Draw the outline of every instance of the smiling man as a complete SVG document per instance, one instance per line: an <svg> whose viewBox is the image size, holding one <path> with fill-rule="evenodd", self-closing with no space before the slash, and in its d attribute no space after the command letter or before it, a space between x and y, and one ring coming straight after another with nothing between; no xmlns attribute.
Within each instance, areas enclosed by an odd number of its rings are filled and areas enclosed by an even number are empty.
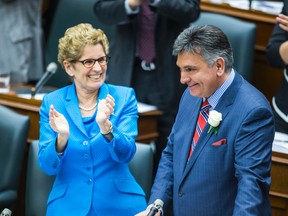
<svg viewBox="0 0 288 216"><path fill-rule="evenodd" d="M199 215L203 216L260 215L271 215L269 198L272 145L274 134L274 123L270 106L264 95L246 81L239 73L233 69L233 57L232 48L225 34L219 28L209 25L196 27L192 26L184 30L175 41L172 53L177 56L177 65L180 69L181 83L186 84L187 88L182 97L176 119L166 147L163 152L149 201L150 205L157 199L164 201L164 212L166 216L169 208L173 208L173 216L182 216ZM209 114L212 110L217 112L217 124L213 125L205 122L210 118ZM144 211L136 216L147 215L151 205Z"/></svg>

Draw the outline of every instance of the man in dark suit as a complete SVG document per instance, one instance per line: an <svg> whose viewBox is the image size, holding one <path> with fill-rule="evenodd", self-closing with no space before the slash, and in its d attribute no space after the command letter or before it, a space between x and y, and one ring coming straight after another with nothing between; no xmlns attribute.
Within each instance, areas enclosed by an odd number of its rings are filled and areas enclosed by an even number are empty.
<svg viewBox="0 0 288 216"><path fill-rule="evenodd" d="M95 13L99 20L106 24L116 26L114 35L111 39L111 58L109 65L107 83L130 86L135 89L137 100L141 102L154 105L163 111L163 115L159 118L158 131L160 135L156 145L157 149L156 161L155 164L158 164L161 153L165 146L175 118L180 98L185 88L179 82L179 71L175 64L175 58L172 54L172 46L178 34L192 22L198 18L200 11L200 0L148 0L97 0L94 8ZM147 26L153 33L149 37L146 33L145 38L153 38L150 42L146 41L144 46L152 46L149 53L155 51L151 61L144 63L146 59L141 59L139 44L140 44L140 26ZM141 18L146 4L148 13L153 16L142 22ZM152 20L152 24L148 23Z"/></svg>
<svg viewBox="0 0 288 216"><path fill-rule="evenodd" d="M269 62L272 66L284 69L284 75L279 87L275 96L272 100L272 104L274 109L275 121L276 135L275 137L276 139L280 132L282 135L286 134L286 139L288 139L288 103L287 99L288 87L288 70L287 72L288 66L288 0L285 0L283 6L282 12L276 17L276 24L273 30L268 43L267 50L267 57Z"/></svg>
<svg viewBox="0 0 288 216"><path fill-rule="evenodd" d="M157 199L164 201L164 213L169 206L173 206L173 216L188 216L192 215L211 216L229 216L233 215L258 216L271 216L271 211L269 199L269 192L271 181L270 173L271 165L272 144L274 136L274 127L273 114L269 103L263 94L245 80L238 72L233 69L233 55L231 46L226 36L219 28L209 25L192 27L183 31L175 41L173 52L177 57L177 64L180 69L182 83L188 86L182 97L176 119L166 147L163 151L155 180L153 185L149 202L150 204ZM136 215L138 216L148 215L149 208L145 211ZM205 106L199 115L199 113L202 102Z"/></svg>

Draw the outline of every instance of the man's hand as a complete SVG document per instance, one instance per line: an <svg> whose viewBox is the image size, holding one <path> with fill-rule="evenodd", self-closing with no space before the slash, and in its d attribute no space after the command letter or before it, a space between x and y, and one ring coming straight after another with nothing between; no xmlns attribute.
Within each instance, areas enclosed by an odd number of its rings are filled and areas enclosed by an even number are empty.
<svg viewBox="0 0 288 216"><path fill-rule="evenodd" d="M149 214L150 210L149 206L146 210L139 213L134 216L147 216ZM155 216L161 216L161 212L159 212L161 211L157 212Z"/></svg>
<svg viewBox="0 0 288 216"><path fill-rule="evenodd" d="M128 0L128 4L131 9L133 10L137 9L135 8L139 6L143 3L143 0Z"/></svg>

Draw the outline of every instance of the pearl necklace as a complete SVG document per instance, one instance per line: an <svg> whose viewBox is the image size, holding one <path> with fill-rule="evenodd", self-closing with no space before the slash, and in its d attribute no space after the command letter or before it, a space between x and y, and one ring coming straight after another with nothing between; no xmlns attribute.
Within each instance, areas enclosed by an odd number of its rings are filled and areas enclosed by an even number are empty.
<svg viewBox="0 0 288 216"><path fill-rule="evenodd" d="M92 111L94 108L95 110L95 108L97 104L96 102L92 107L88 108L82 107L84 106L79 105L79 108L84 111Z"/></svg>

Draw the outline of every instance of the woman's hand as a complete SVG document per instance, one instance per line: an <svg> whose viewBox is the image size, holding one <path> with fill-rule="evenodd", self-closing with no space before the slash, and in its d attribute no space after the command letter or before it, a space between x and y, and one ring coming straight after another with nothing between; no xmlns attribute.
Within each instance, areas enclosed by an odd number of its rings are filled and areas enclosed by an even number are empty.
<svg viewBox="0 0 288 216"><path fill-rule="evenodd" d="M63 115L56 111L53 105L50 106L49 117L49 122L52 129L56 132L63 134L69 135L69 127L68 123L66 119Z"/></svg>
<svg viewBox="0 0 288 216"><path fill-rule="evenodd" d="M69 125L65 117L60 113L56 111L53 105L50 106L49 115L49 123L51 127L54 131L58 133L56 149L58 153L63 152L67 143L67 142L69 135L70 132Z"/></svg>
<svg viewBox="0 0 288 216"><path fill-rule="evenodd" d="M115 100L111 95L107 95L106 99L100 100L98 105L98 109L96 117L96 121L100 128L101 132L101 133L106 134L110 127L111 127L111 123L109 120L110 116L114 113Z"/></svg>

